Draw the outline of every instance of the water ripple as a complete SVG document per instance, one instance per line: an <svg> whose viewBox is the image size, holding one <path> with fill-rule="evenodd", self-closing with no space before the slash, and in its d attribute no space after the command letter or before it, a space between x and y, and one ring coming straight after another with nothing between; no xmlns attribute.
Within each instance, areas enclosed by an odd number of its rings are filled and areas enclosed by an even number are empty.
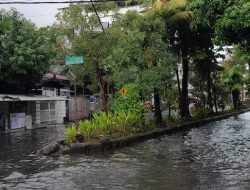
<svg viewBox="0 0 250 190"><path fill-rule="evenodd" d="M101 189L146 189L174 189L192 189L197 190L218 189L239 190L250 189L250 113L246 113L235 117L211 123L201 127L184 131L139 143L133 146L121 149L112 153L84 156L86 155L76 154L71 156L51 157L37 157L36 150L52 140L63 138L63 127L56 127L22 133L0 135L0 190L6 189L17 190L40 189L52 190L66 189L64 190Z"/></svg>

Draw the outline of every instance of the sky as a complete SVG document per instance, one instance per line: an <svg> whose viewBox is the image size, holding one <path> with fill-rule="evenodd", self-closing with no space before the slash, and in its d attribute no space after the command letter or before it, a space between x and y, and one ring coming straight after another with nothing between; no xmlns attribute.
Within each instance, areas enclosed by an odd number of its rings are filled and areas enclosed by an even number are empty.
<svg viewBox="0 0 250 190"><path fill-rule="evenodd" d="M31 21L37 25L38 27L42 27L46 26L51 25L56 21L55 16L58 12L58 9L61 8L68 7L69 4L65 3L63 4L16 4L6 5L0 4L0 9L10 10L12 6L13 7L16 8L19 12L23 14L25 18ZM55 2L66 1L64 0L0 0L0 2L19 2L17 1L24 2L43 2L53 1ZM126 11L131 9L139 11L143 9L138 7L140 6L133 6L135 7L124 8L120 9L120 13L125 13ZM110 22L111 18L107 17L102 19L103 22Z"/></svg>
<svg viewBox="0 0 250 190"><path fill-rule="evenodd" d="M48 4L28 5L20 5L22 4L14 5L16 4L8 5L2 5L1 3L0 8L1 9L10 10L11 6L12 7L16 8L19 12L23 14L26 19L30 20L34 23L39 27L47 26L48 25L52 25L55 21L55 16L57 13L59 8L67 7L69 5L67 4ZM21 1L61 1L63 0L0 0L0 2L4 2L4 1L8 2Z"/></svg>

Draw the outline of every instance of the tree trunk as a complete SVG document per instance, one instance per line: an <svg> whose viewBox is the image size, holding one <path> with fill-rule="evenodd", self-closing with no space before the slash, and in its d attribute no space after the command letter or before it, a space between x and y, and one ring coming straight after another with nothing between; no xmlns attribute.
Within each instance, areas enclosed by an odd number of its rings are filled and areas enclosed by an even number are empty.
<svg viewBox="0 0 250 190"><path fill-rule="evenodd" d="M178 99L179 105L180 105L181 95L181 89L179 77L178 68L176 70L177 83L178 87L179 101ZM180 106L179 106L179 107L180 107Z"/></svg>
<svg viewBox="0 0 250 190"><path fill-rule="evenodd" d="M206 107L206 97L203 90L202 85L200 80L200 91L202 95L202 99L203 103L202 101L203 105L203 109L207 108Z"/></svg>
<svg viewBox="0 0 250 190"><path fill-rule="evenodd" d="M213 85L213 89L214 103L216 113L218 113L217 99L216 94L216 88L214 83Z"/></svg>
<svg viewBox="0 0 250 190"><path fill-rule="evenodd" d="M183 51L182 60L183 71L182 84L181 96L180 105L180 115L183 119L184 118L190 117L190 114L188 102L188 78L189 66L187 56L186 56Z"/></svg>
<svg viewBox="0 0 250 190"><path fill-rule="evenodd" d="M234 109L239 109L240 100L239 95L240 97L240 93L238 89L234 89L233 91L232 89L232 95L233 101Z"/></svg>
<svg viewBox="0 0 250 190"><path fill-rule="evenodd" d="M155 122L158 127L161 127L162 125L163 120L162 118L162 114L160 106L160 97L158 92L156 88L154 90L154 97L155 109L155 113L154 118L155 116Z"/></svg>
<svg viewBox="0 0 250 190"><path fill-rule="evenodd" d="M208 67L207 74L207 92L208 96L207 99L210 112L213 112L212 96L211 93L211 80L210 71Z"/></svg>
<svg viewBox="0 0 250 190"><path fill-rule="evenodd" d="M168 103L168 116L170 119L171 115L171 105L172 104Z"/></svg>
<svg viewBox="0 0 250 190"><path fill-rule="evenodd" d="M103 76L102 76L100 71L98 67L97 69L97 75L98 83L100 91L101 96L101 100L104 112L106 113L107 116L108 114L108 109L106 95L104 88L104 81Z"/></svg>

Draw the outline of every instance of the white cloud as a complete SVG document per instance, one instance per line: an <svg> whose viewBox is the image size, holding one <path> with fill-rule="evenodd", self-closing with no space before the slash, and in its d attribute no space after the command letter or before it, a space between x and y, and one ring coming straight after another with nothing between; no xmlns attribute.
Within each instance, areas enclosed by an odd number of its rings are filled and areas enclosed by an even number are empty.
<svg viewBox="0 0 250 190"><path fill-rule="evenodd" d="M40 27L43 26L52 25L55 21L55 16L57 13L59 8L67 7L69 5L67 4L14 4L10 5L0 5L0 9L10 10L12 6L13 7L16 8L18 11L24 15L24 17L30 20L38 26ZM15 1L32 1L30 0L0 0L1 2L8 1L8 2ZM49 1L47 0L31 0L34 1ZM55 1L62 1L60 0L53 0Z"/></svg>

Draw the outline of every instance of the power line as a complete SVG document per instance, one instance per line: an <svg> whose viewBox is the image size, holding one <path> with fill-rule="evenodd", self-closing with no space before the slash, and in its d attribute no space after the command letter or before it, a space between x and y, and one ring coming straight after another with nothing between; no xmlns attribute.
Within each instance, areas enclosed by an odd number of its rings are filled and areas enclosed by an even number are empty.
<svg viewBox="0 0 250 190"><path fill-rule="evenodd" d="M97 10L93 1L94 0L90 0L93 8L94 8L95 13L98 19L99 23L101 26L102 30L108 40L108 37L102 23L97 11Z"/></svg>
<svg viewBox="0 0 250 190"><path fill-rule="evenodd" d="M66 0L64 1L56 1L58 2L52 1L43 1L45 2L39 1L32 1L34 2L28 1L23 1L7 2L8 1L4 2L0 2L0 4L63 4L68 3L66 4L71 3L90 3L93 1L89 0L74 0L72 1ZM127 0L96 0L92 2L95 2L93 3L109 2L123 2Z"/></svg>

